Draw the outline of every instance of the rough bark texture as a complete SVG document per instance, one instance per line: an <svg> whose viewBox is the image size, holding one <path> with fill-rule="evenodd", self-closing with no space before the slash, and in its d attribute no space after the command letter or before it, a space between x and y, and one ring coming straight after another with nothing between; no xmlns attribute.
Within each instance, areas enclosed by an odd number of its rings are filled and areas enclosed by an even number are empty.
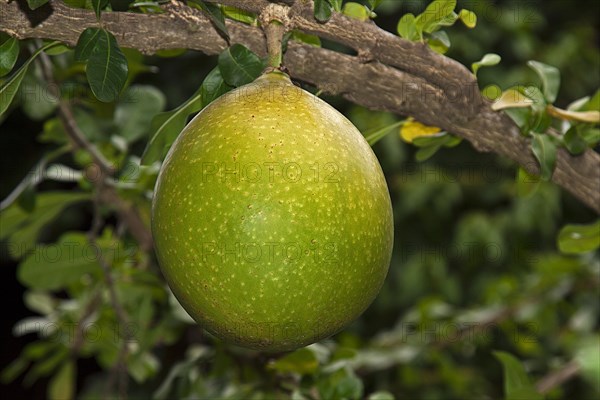
<svg viewBox="0 0 600 400"><path fill-rule="evenodd" d="M538 165L530 150L529 141L520 135L518 127L505 115L492 110L489 103L480 96L475 77L460 63L431 51L426 45L407 41L380 29L372 22L363 22L335 14L328 23L320 24L312 16L312 1L281 2L289 5L289 29L297 29L332 40L355 49L359 56L353 56L294 42L290 43L284 62L293 77L368 108L409 115L426 124L438 126L469 141L479 151L492 152L511 159L533 174L538 173ZM161 49L188 48L211 55L220 53L229 45L201 12L174 2L166 6L167 13L156 15L114 12L103 12L100 24L92 11L71 8L58 1L53 1L34 11L30 10L24 0L0 0L0 30L18 38L44 38L58 40L73 46L84 28L102 26L113 33L121 46L135 48L149 55ZM566 189L588 206L600 214L600 155L590 149L580 156L574 157L560 148L552 181ZM262 29L227 20L231 43L241 43L262 56L266 55L265 39ZM259 14L269 3L265 0L213 0Z"/></svg>

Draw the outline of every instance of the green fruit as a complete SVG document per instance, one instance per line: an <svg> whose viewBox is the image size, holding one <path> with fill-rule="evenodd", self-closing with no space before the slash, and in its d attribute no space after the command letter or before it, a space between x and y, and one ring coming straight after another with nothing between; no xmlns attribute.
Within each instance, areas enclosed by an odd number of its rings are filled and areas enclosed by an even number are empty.
<svg viewBox="0 0 600 400"><path fill-rule="evenodd" d="M192 317L215 336L242 346L269 351L284 351L304 346L334 334L361 314L376 296L387 274L393 241L393 224L390 198L381 168L371 149L358 130L342 115L322 100L293 85L285 74L270 73L219 98L197 115L182 132L167 156L158 179L154 197L152 226L157 254L163 273L174 294Z"/></svg>

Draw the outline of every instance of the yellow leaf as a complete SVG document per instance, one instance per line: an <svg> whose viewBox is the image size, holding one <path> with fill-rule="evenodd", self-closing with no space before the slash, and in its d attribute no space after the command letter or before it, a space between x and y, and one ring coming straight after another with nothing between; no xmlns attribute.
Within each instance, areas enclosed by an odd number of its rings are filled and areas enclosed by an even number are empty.
<svg viewBox="0 0 600 400"><path fill-rule="evenodd" d="M578 121L592 123L600 123L600 112L596 111L569 111L560 109L550 105L547 108L548 113L552 116L561 119L565 120Z"/></svg>
<svg viewBox="0 0 600 400"><path fill-rule="evenodd" d="M475 13L471 11L464 9L462 9L459 14L459 17L466 27L471 28L471 29L476 27L477 22L477 17Z"/></svg>
<svg viewBox="0 0 600 400"><path fill-rule="evenodd" d="M420 123L411 118L409 118L402 126L400 129L400 135L403 140L408 143L412 143L415 138L427 136L434 136L438 134L442 131L440 128L426 125Z"/></svg>
<svg viewBox="0 0 600 400"><path fill-rule="evenodd" d="M502 94L498 100L492 105L492 109L496 111L508 108L519 108L530 107L534 102L534 101L517 90L515 89L509 89L502 93Z"/></svg>

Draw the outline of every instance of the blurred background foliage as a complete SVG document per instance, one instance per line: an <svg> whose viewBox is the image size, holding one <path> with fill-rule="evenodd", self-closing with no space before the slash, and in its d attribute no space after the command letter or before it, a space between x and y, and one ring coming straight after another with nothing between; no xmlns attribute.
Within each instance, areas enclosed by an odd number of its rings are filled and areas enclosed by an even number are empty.
<svg viewBox="0 0 600 400"><path fill-rule="evenodd" d="M5 305L2 317L2 382L10 398L82 398L117 397L122 389L118 364L125 361L129 398L328 399L500 399L514 392L514 376L533 383L567 366L579 371L574 378L547 391L547 399L593 399L600 393L600 260L597 252L569 255L558 252L556 237L564 224L592 224L598 216L552 183L540 183L534 192L522 197L515 179L515 166L493 155L477 153L465 142L451 149L443 149L423 163L415 162L416 149L394 131L374 146L387 178L393 202L396 229L395 248L388 278L375 303L352 325L331 339L290 354L269 355L237 348L218 341L193 323L172 297L161 276L153 254L141 251L110 207L100 207L106 223L93 244L86 234L93 225L92 183L83 168L91 163L87 153L64 151L67 140L38 66L31 68L9 113L2 115L0 196L4 199L46 157L45 168L32 175L47 178L23 192L16 203L0 213L2 278ZM563 107L580 98L593 95L600 85L600 7L596 1L540 0L512 1L459 1L459 7L473 10L479 17L474 31L458 25L447 30L452 44L447 55L469 66L490 51L502 55L502 63L479 72L481 87L495 83L502 88L538 81L525 62L534 59L560 68L563 83L556 104ZM117 102L105 104L94 99L86 84L83 69L68 52L52 57L62 93L68 95L81 131L114 163L122 167L116 186L121 196L134 204L146 220L158 166L139 168L139 159L151 132L151 116L175 108L193 94L217 60L189 50L174 57L145 56L126 48L131 84ZM392 124L402 116L366 110L334 97L323 96L365 132ZM384 0L377 10L376 23L393 33L402 14L421 12L429 2ZM116 291L130 324L119 324L98 258L90 255L100 248L113 274ZM19 64L39 44L24 40ZM126 10L130 1L110 1L114 9ZM503 379L503 365L513 376Z"/></svg>

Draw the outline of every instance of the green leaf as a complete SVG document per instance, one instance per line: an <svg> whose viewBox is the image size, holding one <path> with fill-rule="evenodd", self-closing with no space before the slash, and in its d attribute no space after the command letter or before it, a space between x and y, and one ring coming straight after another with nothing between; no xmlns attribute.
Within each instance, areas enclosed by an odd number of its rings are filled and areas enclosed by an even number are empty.
<svg viewBox="0 0 600 400"><path fill-rule="evenodd" d="M439 146L427 146L429 147L424 147L419 149L415 155L415 159L419 162L423 162L429 159L438 152L441 147Z"/></svg>
<svg viewBox="0 0 600 400"><path fill-rule="evenodd" d="M531 108L509 108L504 110L505 114L509 116L519 127L522 134L527 135L529 131L529 120L531 119L532 113Z"/></svg>
<svg viewBox="0 0 600 400"><path fill-rule="evenodd" d="M371 10L375 10L382 2L383 4L383 0L368 0L368 3Z"/></svg>
<svg viewBox="0 0 600 400"><path fill-rule="evenodd" d="M588 146L587 142L579 135L577 127L572 126L567 132L564 136L563 139L565 146L570 153L574 155L578 155L584 153Z"/></svg>
<svg viewBox="0 0 600 400"><path fill-rule="evenodd" d="M417 31L415 17L411 12L402 16L398 23L397 28L398 33L402 38L413 41L418 40L420 37Z"/></svg>
<svg viewBox="0 0 600 400"><path fill-rule="evenodd" d="M477 75L478 70L482 67L487 66L485 67L492 66L499 64L501 60L501 57L497 54L493 53L489 53L485 55L484 55L482 59L479 61L472 64L472 70L475 75Z"/></svg>
<svg viewBox="0 0 600 400"><path fill-rule="evenodd" d="M94 49L102 31L101 29L97 28L87 28L79 35L78 41L76 45L74 54L75 60L80 62L88 60Z"/></svg>
<svg viewBox="0 0 600 400"><path fill-rule="evenodd" d="M552 176L556 162L556 154L557 150L556 145L547 134L536 133L532 132L533 139L532 142L532 151L540 165L540 177L545 181L549 181Z"/></svg>
<svg viewBox="0 0 600 400"><path fill-rule="evenodd" d="M372 393L368 398L368 400L395 400L395 396L390 393L386 391L377 391L379 392Z"/></svg>
<svg viewBox="0 0 600 400"><path fill-rule="evenodd" d="M461 142L462 144L462 138L457 136L452 135L448 135L446 139L443 144L443 147L450 148L458 146Z"/></svg>
<svg viewBox="0 0 600 400"><path fill-rule="evenodd" d="M529 173L523 168L519 167L517 171L516 186L517 195L520 197L525 198L532 196L537 190L540 182L540 178Z"/></svg>
<svg viewBox="0 0 600 400"><path fill-rule="evenodd" d="M447 140L446 141L443 145L444 147L449 148L455 147L459 145L462 141L463 139L460 137L452 135L449 135Z"/></svg>
<svg viewBox="0 0 600 400"><path fill-rule="evenodd" d="M448 18L452 19L456 5L456 0L433 0L427 7L424 12L417 16L415 22L417 31L421 34L424 32L430 33L436 30L441 26L448 26Z"/></svg>
<svg viewBox="0 0 600 400"><path fill-rule="evenodd" d="M47 3L48 3L48 0L27 0L28 5L31 10L34 10L42 6Z"/></svg>
<svg viewBox="0 0 600 400"><path fill-rule="evenodd" d="M109 32L105 30L101 30L99 36L90 56L88 62L86 69L86 74L92 91L98 100L105 102L110 102L115 100L124 86L127 79L128 71L127 59L120 49L114 36Z"/></svg>
<svg viewBox="0 0 600 400"><path fill-rule="evenodd" d="M73 204L90 198L89 193L73 192L57 192L46 192L38 194L36 200L36 206L31 214L26 212L15 203L14 203L0 213L0 218L2 222L0 225L0 239L10 238L8 243L9 247L9 253L15 258L19 258L29 251L33 248L40 230L47 224L53 220L67 207Z"/></svg>
<svg viewBox="0 0 600 400"><path fill-rule="evenodd" d="M596 145L600 142L600 129L587 125L581 125L577 127L577 129L580 136L588 145L592 147Z"/></svg>
<svg viewBox="0 0 600 400"><path fill-rule="evenodd" d="M74 398L75 388L75 361L67 361L50 380L48 387L48 398L51 399L70 400Z"/></svg>
<svg viewBox="0 0 600 400"><path fill-rule="evenodd" d="M399 127L405 123L404 119L403 121L399 121L385 127L371 131L366 132L363 134L367 142L372 146L384 137L393 130Z"/></svg>
<svg viewBox="0 0 600 400"><path fill-rule="evenodd" d="M433 135L427 136L423 136L414 138L412 142L415 146L423 148L426 147L436 146L440 147L446 144L450 140L451 136L447 134L444 130Z"/></svg>
<svg viewBox="0 0 600 400"><path fill-rule="evenodd" d="M600 219L594 223L587 225L567 225L560 230L557 240L557 244L560 251L567 254L579 254L597 250L600 246Z"/></svg>
<svg viewBox="0 0 600 400"><path fill-rule="evenodd" d="M41 291L27 291L24 295L23 300L28 309L37 313L44 315L48 315L52 313L55 309L56 303L52 297L47 292Z"/></svg>
<svg viewBox="0 0 600 400"><path fill-rule="evenodd" d="M363 383L350 368L343 368L324 378L319 379L317 386L322 399L340 399L357 400L362 398L363 390Z"/></svg>
<svg viewBox="0 0 600 400"><path fill-rule="evenodd" d="M153 376L157 373L160 368L160 362L154 355L149 352L141 352L143 353L137 354L128 361L128 370L130 374L134 379L138 383L143 383L149 378Z"/></svg>
<svg viewBox="0 0 600 400"><path fill-rule="evenodd" d="M427 42L431 49L441 54L445 54L451 46L450 39L445 31L438 31L430 34L430 36L427 41Z"/></svg>
<svg viewBox="0 0 600 400"><path fill-rule="evenodd" d="M586 96L584 97L576 100L571 103L567 106L567 110L570 111L581 111L586 104L590 101L590 96Z"/></svg>
<svg viewBox="0 0 600 400"><path fill-rule="evenodd" d="M209 348L195 344L188 347L184 361L180 361L171 367L165 379L153 394L153 399L162 400L173 399L169 395L175 380L181 376L185 376L198 360L209 357L212 353Z"/></svg>
<svg viewBox="0 0 600 400"><path fill-rule="evenodd" d="M553 103L556 99L559 90L560 84L560 71L555 67L531 60L526 64L531 68L537 73L540 78L542 82L542 90L544 97L548 103Z"/></svg>
<svg viewBox="0 0 600 400"><path fill-rule="evenodd" d="M54 46L45 50L45 53L51 56L55 56L58 55L63 54L70 51L71 50L67 45L63 44L58 44Z"/></svg>
<svg viewBox="0 0 600 400"><path fill-rule="evenodd" d="M189 99L174 110L158 114L152 121L153 134L144 151L141 160L141 165L149 165L164 158L169 148L186 125L187 119L190 114L197 112L202 109L201 92L200 87Z"/></svg>
<svg viewBox="0 0 600 400"><path fill-rule="evenodd" d="M347 370L347 375L337 383L337 391L340 397L333 397L336 398L353 399L358 400L362 398L364 388L362 382L355 373L350 370Z"/></svg>
<svg viewBox="0 0 600 400"><path fill-rule="evenodd" d="M126 48L121 49L127 60L128 68L128 73L126 87L130 83L134 81L137 76L142 73L156 73L158 70L157 66L147 65L144 60L144 55L136 49Z"/></svg>
<svg viewBox="0 0 600 400"><path fill-rule="evenodd" d="M580 111L600 111L600 89L595 92L595 93L589 101L582 107Z"/></svg>
<svg viewBox="0 0 600 400"><path fill-rule="evenodd" d="M251 25L257 25L257 16L254 14L244 10L239 9L234 7L222 5L221 8L223 14L227 17L233 20L245 23Z"/></svg>
<svg viewBox="0 0 600 400"><path fill-rule="evenodd" d="M210 20L228 41L230 37L225 23L224 15L221 9L218 5L210 3L206 3L201 0L192 0L192 5L196 5L207 15Z"/></svg>
<svg viewBox="0 0 600 400"><path fill-rule="evenodd" d="M295 389L292 393L290 399L291 400L308 400L308 398L304 396L300 390L299 389Z"/></svg>
<svg viewBox="0 0 600 400"><path fill-rule="evenodd" d="M33 185L30 185L22 192L17 201L19 206L28 213L31 213L35 207L36 193Z"/></svg>
<svg viewBox="0 0 600 400"><path fill-rule="evenodd" d="M169 393L171 392L173 384L177 378L189 372L191 367L188 362L181 362L170 368L167 376L161 385L157 388L153 394L152 398L158 400L165 400L169 399Z"/></svg>
<svg viewBox="0 0 600 400"><path fill-rule="evenodd" d="M23 349L22 354L25 357L31 360L39 360L48 355L55 349L57 343L53 343L50 341L37 341L29 344Z"/></svg>
<svg viewBox="0 0 600 400"><path fill-rule="evenodd" d="M291 35L292 39L300 42L312 45L316 47L321 47L321 41L319 37L315 35L307 34L303 32L296 30L294 30Z"/></svg>
<svg viewBox="0 0 600 400"><path fill-rule="evenodd" d="M317 21L324 23L330 19L332 15L332 7L330 3L326 0L314 0L314 15Z"/></svg>
<svg viewBox="0 0 600 400"><path fill-rule="evenodd" d="M435 27L430 31L425 32L427 33L431 33L443 27L447 27L452 26L455 24L459 17L457 13L453 12L449 14L435 25Z"/></svg>
<svg viewBox="0 0 600 400"><path fill-rule="evenodd" d="M24 113L30 118L37 121L43 120L52 114L58 105L59 99L52 93L48 89L46 82L41 81L38 74L34 73L39 67L34 64L30 69L23 79L19 91L18 99Z"/></svg>
<svg viewBox="0 0 600 400"><path fill-rule="evenodd" d="M547 102L542 91L538 87L534 86L516 86L515 89L528 98L532 100L531 105L532 109L537 116L541 120L537 122L542 122L546 120L550 121L551 119L547 112ZM537 132L545 132L548 127L543 127Z"/></svg>
<svg viewBox="0 0 600 400"><path fill-rule="evenodd" d="M466 9L462 9L459 13L458 16L465 26L472 29L476 27L477 21L477 17L475 13L471 11Z"/></svg>
<svg viewBox="0 0 600 400"><path fill-rule="evenodd" d="M63 0L65 4L73 8L86 8L91 9L91 4L90 0Z"/></svg>
<svg viewBox="0 0 600 400"><path fill-rule="evenodd" d="M201 102L204 108L222 95L228 92L234 88L227 84L224 80L221 74L219 67L215 67L207 76L204 81L201 87Z"/></svg>
<svg viewBox="0 0 600 400"><path fill-rule="evenodd" d="M600 337L596 335L591 337L586 338L579 343L575 357L576 362L580 365L582 375L586 381L590 383L598 393L600 390Z"/></svg>
<svg viewBox="0 0 600 400"><path fill-rule="evenodd" d="M344 6L342 11L344 15L356 19L363 21L367 21L370 17L370 13L368 9L363 5L358 3L352 2L347 2Z"/></svg>
<svg viewBox="0 0 600 400"><path fill-rule="evenodd" d="M19 52L19 41L15 38L8 38L0 47L0 77L4 76L10 72L13 68L17 60Z"/></svg>
<svg viewBox="0 0 600 400"><path fill-rule="evenodd" d="M447 132L440 132L440 133L430 136L415 137L411 142L416 146L420 148L415 155L415 159L419 162L425 161L434 155L443 147L454 147L461 143L462 139L452 135L447 134Z"/></svg>
<svg viewBox="0 0 600 400"><path fill-rule="evenodd" d="M26 370L29 364L28 360L22 356L19 356L1 371L0 380L4 385L13 381Z"/></svg>
<svg viewBox="0 0 600 400"><path fill-rule="evenodd" d="M92 6L95 12L96 16L99 21L99 18L100 20L101 10L105 8L108 3L108 0L91 0Z"/></svg>
<svg viewBox="0 0 600 400"><path fill-rule="evenodd" d="M186 53L187 49L179 48L175 48L177 49L169 49L157 50L155 53L157 56L165 58L171 58L180 56Z"/></svg>
<svg viewBox="0 0 600 400"><path fill-rule="evenodd" d="M133 85L126 90L119 100L114 112L115 123L119 129L119 133L123 137L130 143L134 142L143 136L150 133L152 118L164 109L166 101L163 93L154 86L144 85Z"/></svg>
<svg viewBox="0 0 600 400"><path fill-rule="evenodd" d="M515 389L511 394L511 395L506 397L506 400L544 400L544 396L536 391L534 387L530 387L526 388Z"/></svg>
<svg viewBox="0 0 600 400"><path fill-rule="evenodd" d="M73 113L77 124L84 135L89 139L93 141L101 141L105 139L107 131L111 131L114 127L110 121L102 119L98 119L92 112L80 107L73 107ZM39 139L57 143L65 143L69 141L63 125L58 118L47 121L44 125L44 133ZM90 161L88 152L81 150L78 154L85 154L88 161L83 162L85 167Z"/></svg>
<svg viewBox="0 0 600 400"><path fill-rule="evenodd" d="M0 116L5 113L19 89L21 83L31 63L39 54L45 50L60 44L60 42L54 41L43 46L32 54L32 56L7 80L3 84L0 88Z"/></svg>
<svg viewBox="0 0 600 400"><path fill-rule="evenodd" d="M492 353L502 364L504 372L504 376L505 398L508 400L515 400L519 399L524 400L542 400L543 396L535 391L524 368L519 360L507 352L496 351Z"/></svg>
<svg viewBox="0 0 600 400"><path fill-rule="evenodd" d="M67 347L62 346L55 351L43 360L37 363L33 364L32 368L28 371L23 380L24 385L28 386L35 382L39 377L48 376L58 368L60 364L66 361L69 357L69 353Z"/></svg>
<svg viewBox="0 0 600 400"><path fill-rule="evenodd" d="M329 2L332 6L334 11L339 12L341 12L342 8L343 0L329 0Z"/></svg>
<svg viewBox="0 0 600 400"><path fill-rule="evenodd" d="M302 375L307 375L312 374L317 371L319 364L318 360L314 352L307 348L301 348L277 360L269 365L269 368L277 371L281 373L296 373Z"/></svg>
<svg viewBox="0 0 600 400"><path fill-rule="evenodd" d="M102 273L98 260L99 254L105 250L89 243L84 233L65 233L56 244L37 246L31 255L24 259L19 266L17 273L18 280L24 285L32 289L49 290L56 290L64 288L68 285L81 279L87 273ZM111 261L107 258L107 262Z"/></svg>
<svg viewBox="0 0 600 400"><path fill-rule="evenodd" d="M265 66L258 56L243 45L235 44L219 55L218 65L223 78L227 84L234 87L238 87L252 82L261 74Z"/></svg>

